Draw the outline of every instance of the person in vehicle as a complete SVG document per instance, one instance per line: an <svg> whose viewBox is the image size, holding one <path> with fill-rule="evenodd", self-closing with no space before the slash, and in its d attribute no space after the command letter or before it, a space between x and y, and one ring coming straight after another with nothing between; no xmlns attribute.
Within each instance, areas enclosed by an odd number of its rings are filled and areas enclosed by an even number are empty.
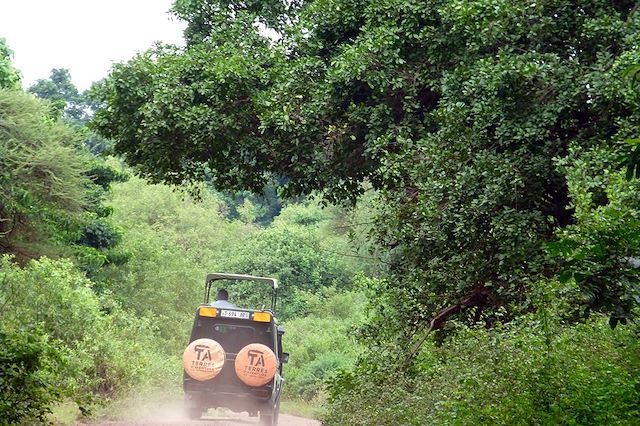
<svg viewBox="0 0 640 426"><path fill-rule="evenodd" d="M217 300L211 304L214 306L220 308L237 308L237 305L234 304L228 301L229 297L229 294L227 290L223 288L220 288L217 293Z"/></svg>

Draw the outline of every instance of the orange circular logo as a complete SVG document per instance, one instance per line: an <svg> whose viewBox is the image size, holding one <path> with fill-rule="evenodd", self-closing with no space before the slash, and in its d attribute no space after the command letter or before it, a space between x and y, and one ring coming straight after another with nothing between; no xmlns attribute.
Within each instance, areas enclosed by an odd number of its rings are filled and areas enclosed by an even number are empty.
<svg viewBox="0 0 640 426"><path fill-rule="evenodd" d="M190 343L183 353L183 366L188 375L194 379L200 381L210 380L218 375L224 365L225 359L225 354L224 350L220 344L214 340L205 338L201 338Z"/></svg>
<svg viewBox="0 0 640 426"><path fill-rule="evenodd" d="M235 361L235 370L236 374L241 381L247 385L255 387L264 385L271 381L275 374L279 364L273 351L268 346L261 344L255 343L245 346L237 355Z"/></svg>

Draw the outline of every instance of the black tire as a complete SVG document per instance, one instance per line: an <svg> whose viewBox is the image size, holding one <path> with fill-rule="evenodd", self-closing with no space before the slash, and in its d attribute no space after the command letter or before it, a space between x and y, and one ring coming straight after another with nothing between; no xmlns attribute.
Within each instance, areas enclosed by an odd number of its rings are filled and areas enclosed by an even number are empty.
<svg viewBox="0 0 640 426"><path fill-rule="evenodd" d="M269 409L268 410L264 410L260 411L260 424L264 426L274 426L273 410Z"/></svg>
<svg viewBox="0 0 640 426"><path fill-rule="evenodd" d="M190 420L200 420L202 416L204 410L198 407L191 407L185 409L187 416Z"/></svg>
<svg viewBox="0 0 640 426"><path fill-rule="evenodd" d="M273 426L277 426L279 421L279 414L280 406L280 402L279 399L274 410L274 415Z"/></svg>
<svg viewBox="0 0 640 426"><path fill-rule="evenodd" d="M264 410L260 410L260 423L265 426L277 426L279 419L279 413L280 403L279 398L275 405L271 408Z"/></svg>

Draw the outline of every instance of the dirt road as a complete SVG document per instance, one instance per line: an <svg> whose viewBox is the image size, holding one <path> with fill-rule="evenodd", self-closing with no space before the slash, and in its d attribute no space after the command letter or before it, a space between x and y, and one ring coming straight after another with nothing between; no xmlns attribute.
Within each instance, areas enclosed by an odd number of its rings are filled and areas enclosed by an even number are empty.
<svg viewBox="0 0 640 426"><path fill-rule="evenodd" d="M138 419L115 421L103 421L88 423L80 423L76 426L231 426L254 425L260 425L258 417L250 417L246 414L225 413L224 415L215 415L207 416L198 421L190 421L183 418L180 414L172 415L172 414L153 416ZM315 420L303 418L285 414L280 414L279 421L279 426L320 426L320 422Z"/></svg>

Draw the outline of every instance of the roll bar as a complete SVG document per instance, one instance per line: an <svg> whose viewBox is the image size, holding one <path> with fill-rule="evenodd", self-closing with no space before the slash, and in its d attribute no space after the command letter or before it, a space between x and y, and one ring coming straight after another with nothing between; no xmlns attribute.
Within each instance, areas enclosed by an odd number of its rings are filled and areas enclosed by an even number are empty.
<svg viewBox="0 0 640 426"><path fill-rule="evenodd" d="M220 280L255 281L270 284L272 288L272 306L271 311L275 317L276 307L278 282L275 278L261 277L248 275L221 273L211 273L206 275L204 304L208 304L209 302L211 287L214 282Z"/></svg>

